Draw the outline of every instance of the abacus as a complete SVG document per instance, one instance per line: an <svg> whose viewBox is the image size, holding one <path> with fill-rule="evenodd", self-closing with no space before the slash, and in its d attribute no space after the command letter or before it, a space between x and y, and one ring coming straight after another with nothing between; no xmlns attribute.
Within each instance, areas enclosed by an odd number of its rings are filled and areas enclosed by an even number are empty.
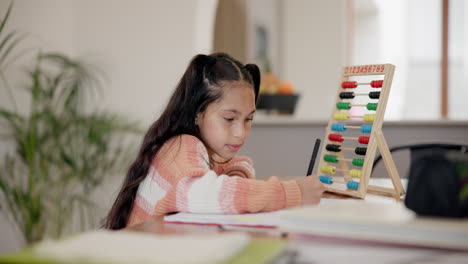
<svg viewBox="0 0 468 264"><path fill-rule="evenodd" d="M334 108L326 130L326 136L321 151L321 157L318 168L319 179L324 183L328 191L359 198L364 198L367 192L381 195L394 197L398 200L405 193L382 131L383 120L393 77L395 66L390 64L380 64L378 65L365 65L344 67L343 72L341 86L339 87ZM377 148L382 156L385 166L394 188L368 185ZM354 103L356 97L369 99L369 103ZM351 108L369 112L361 114L351 114ZM352 136L357 133L362 133L365 135ZM369 82L368 78L376 78Z"/></svg>

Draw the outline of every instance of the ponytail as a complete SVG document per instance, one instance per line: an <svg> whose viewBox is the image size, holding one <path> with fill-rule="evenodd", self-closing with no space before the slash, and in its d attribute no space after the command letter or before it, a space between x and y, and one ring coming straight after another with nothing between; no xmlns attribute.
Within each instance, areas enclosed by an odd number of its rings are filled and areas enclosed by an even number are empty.
<svg viewBox="0 0 468 264"><path fill-rule="evenodd" d="M259 67L255 64L247 64L246 63L245 68L250 74L251 75L254 88L255 96L255 100L257 103L259 91L260 86L261 78Z"/></svg>

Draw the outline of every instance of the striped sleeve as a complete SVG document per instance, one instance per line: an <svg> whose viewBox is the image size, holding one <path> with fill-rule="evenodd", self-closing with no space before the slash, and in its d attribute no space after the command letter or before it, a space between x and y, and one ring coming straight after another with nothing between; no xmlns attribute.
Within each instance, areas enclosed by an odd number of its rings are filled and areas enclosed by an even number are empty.
<svg viewBox="0 0 468 264"><path fill-rule="evenodd" d="M243 178L252 179L256 178L255 177L255 171L254 169L252 160L248 157L240 156L236 156L238 157L235 157L230 161L226 164L222 164L218 166L220 167L215 169L218 173L219 174L225 174L229 176L239 176Z"/></svg>
<svg viewBox="0 0 468 264"><path fill-rule="evenodd" d="M250 213L275 210L287 207L297 206L301 204L301 193L296 181L282 182L273 177L266 181L253 179L255 175L251 159L244 157L238 157L233 159L222 168L222 174L217 169L211 170L207 165L208 155L203 143L195 137L184 135L181 139L172 144L162 152L158 154L159 158L152 164L171 187L165 194L163 198L156 203L155 214L160 215L172 212L215 213L233 214L240 213Z"/></svg>
<svg viewBox="0 0 468 264"><path fill-rule="evenodd" d="M284 182L280 182L275 176L266 181L247 179L236 176L218 175L212 170L201 177L185 177L179 181L176 188L172 189L168 195L176 198L176 203L170 203L174 206L171 211L198 213L217 213L228 214L251 213L277 210L283 208L297 206L301 204L301 193L296 181Z"/></svg>

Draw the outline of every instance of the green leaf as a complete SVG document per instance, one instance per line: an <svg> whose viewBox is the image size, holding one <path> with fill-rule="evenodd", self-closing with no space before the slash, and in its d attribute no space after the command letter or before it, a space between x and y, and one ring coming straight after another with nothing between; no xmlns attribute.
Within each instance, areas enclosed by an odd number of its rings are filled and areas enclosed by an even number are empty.
<svg viewBox="0 0 468 264"><path fill-rule="evenodd" d="M21 41L24 39L24 36L20 36L20 37L14 39L13 42L9 43L9 44L6 48L6 50L5 51L2 46L2 51L1 49L0 51L4 54L0 57L0 65L2 65L9 55L20 42Z"/></svg>
<svg viewBox="0 0 468 264"><path fill-rule="evenodd" d="M8 20L10 14L13 7L13 1L11 1L8 8L6 13L0 25L0 35L1 35L6 24Z"/></svg>
<svg viewBox="0 0 468 264"><path fill-rule="evenodd" d="M10 124L13 129L13 132L17 133L21 131L21 123L24 122L24 118L20 115L17 113L11 111L5 110L0 108L0 119L2 119L6 120Z"/></svg>
<svg viewBox="0 0 468 264"><path fill-rule="evenodd" d="M2 51L9 41L13 38L14 38L17 33L14 31L9 33L8 34L0 43L0 52Z"/></svg>

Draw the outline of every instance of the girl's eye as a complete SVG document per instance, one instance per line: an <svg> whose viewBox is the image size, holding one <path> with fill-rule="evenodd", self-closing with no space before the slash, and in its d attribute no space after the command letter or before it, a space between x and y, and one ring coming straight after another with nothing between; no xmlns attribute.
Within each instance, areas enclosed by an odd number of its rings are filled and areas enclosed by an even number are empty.
<svg viewBox="0 0 468 264"><path fill-rule="evenodd" d="M253 121L253 117L249 118L247 118L246 121L249 122Z"/></svg>
<svg viewBox="0 0 468 264"><path fill-rule="evenodd" d="M234 118L223 118L227 121L230 122L234 121Z"/></svg>

